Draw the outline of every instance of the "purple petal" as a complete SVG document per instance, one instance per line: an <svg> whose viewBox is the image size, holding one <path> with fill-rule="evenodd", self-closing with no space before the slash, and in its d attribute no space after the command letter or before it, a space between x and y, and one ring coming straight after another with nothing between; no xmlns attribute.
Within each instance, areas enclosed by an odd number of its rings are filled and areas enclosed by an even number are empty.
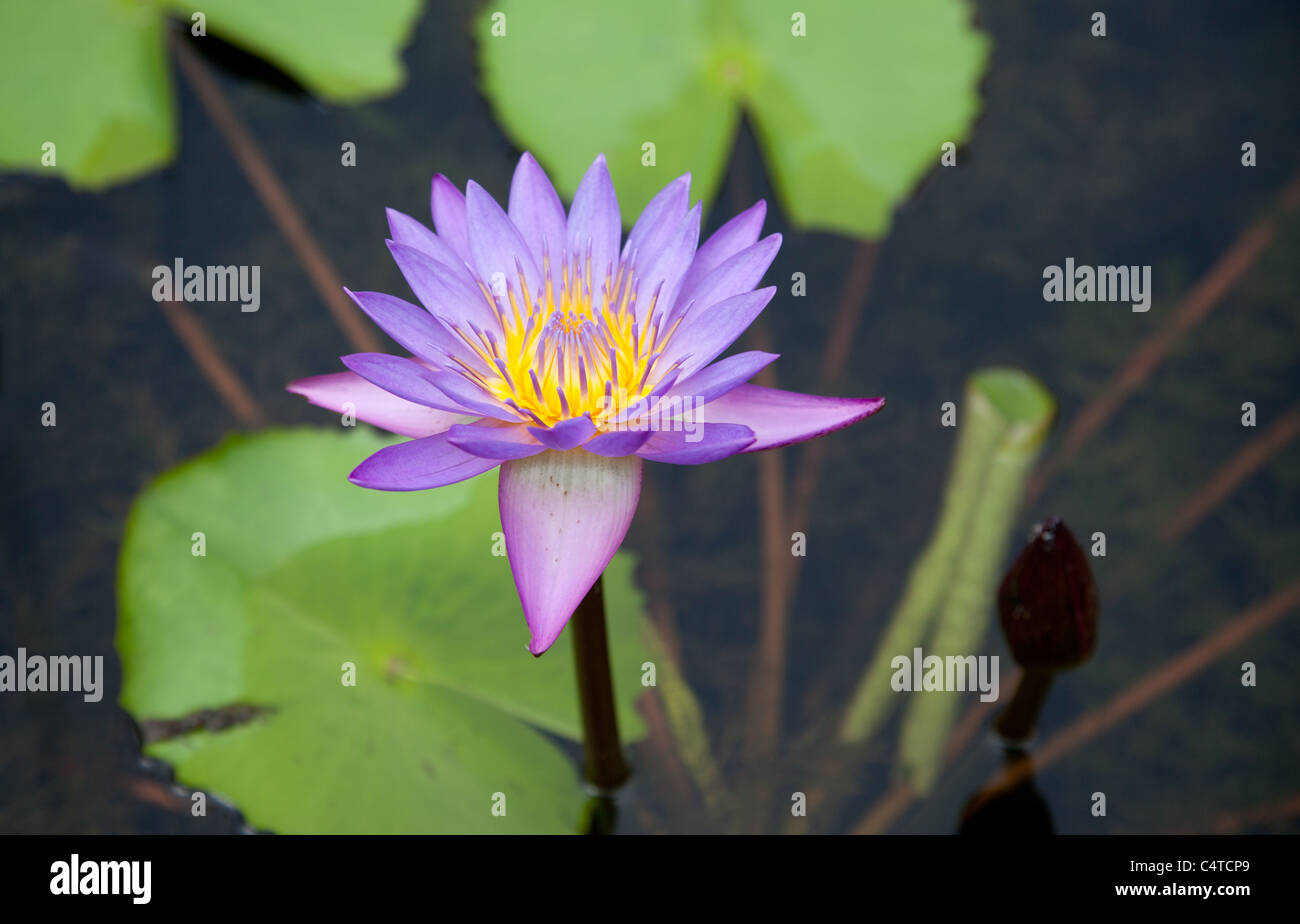
<svg viewBox="0 0 1300 924"><path fill-rule="evenodd" d="M749 351L725 358L697 372L667 392L664 398L681 397L693 398L697 405L706 404L752 378L756 373L778 358L779 354L756 351Z"/></svg>
<svg viewBox="0 0 1300 924"><path fill-rule="evenodd" d="M499 460L482 458L450 444L447 432L398 444L381 449L361 463L348 477L351 482L363 487L381 490L402 491L420 490L444 486L470 478L500 464Z"/></svg>
<svg viewBox="0 0 1300 924"><path fill-rule="evenodd" d="M638 313L643 319L650 306L650 296L658 289L654 304L658 311L665 311L674 304L683 278L691 263L698 243L702 205L698 204L683 218L656 259L649 264L638 285Z"/></svg>
<svg viewBox="0 0 1300 924"><path fill-rule="evenodd" d="M548 448L561 451L571 450L585 443L596 432L596 428L588 416L582 416L561 421L549 428L529 427L527 431Z"/></svg>
<svg viewBox="0 0 1300 924"><path fill-rule="evenodd" d="M544 254L549 260L553 284L558 291L561 277L561 262L567 237L565 212L560 198L543 170L530 153L526 152L520 158L512 180L508 204L508 215L531 250L537 267L542 267Z"/></svg>
<svg viewBox="0 0 1300 924"><path fill-rule="evenodd" d="M423 308L384 293L372 292L355 293L345 288L345 291L366 314L395 341L410 352L441 366L450 363L450 357L466 354L476 361L478 357L467 349L463 341L449 330L437 319Z"/></svg>
<svg viewBox="0 0 1300 924"><path fill-rule="evenodd" d="M477 456L500 461L523 458L542 452L545 448L534 439L523 426L505 426L483 423L452 426L448 432L448 441L453 445Z"/></svg>
<svg viewBox="0 0 1300 924"><path fill-rule="evenodd" d="M690 174L688 173L666 185L647 205L638 218L629 235L622 252L622 258L625 263L635 254L638 266L648 266L666 248L685 215L689 205Z"/></svg>
<svg viewBox="0 0 1300 924"><path fill-rule="evenodd" d="M760 199L755 205L737 215L722 226L700 246L678 292L688 291L726 260L755 243L758 239L765 218L766 202Z"/></svg>
<svg viewBox="0 0 1300 924"><path fill-rule="evenodd" d="M340 413L352 412L357 419L385 430L406 436L419 438L446 431L453 425L467 420L465 415L436 409L404 400L365 380L355 373L349 371L306 378L291 383L286 390L306 397L312 404Z"/></svg>
<svg viewBox="0 0 1300 924"><path fill-rule="evenodd" d="M502 463L499 485L500 514L509 560L532 637L529 650L537 656L549 648L621 544L636 508L641 486L641 461L635 457L608 459L579 450L568 452L546 452L530 458Z"/></svg>
<svg viewBox="0 0 1300 924"><path fill-rule="evenodd" d="M726 421L745 425L754 431L757 439L745 451L750 452L793 444L840 429L875 413L886 403L884 398L855 399L817 396L752 385L741 385L708 404L702 411L709 421Z"/></svg>
<svg viewBox="0 0 1300 924"><path fill-rule="evenodd" d="M408 401L461 415L480 416L465 406L455 402L433 383L435 373L411 359L377 353L360 353L340 357L346 367L380 388Z"/></svg>
<svg viewBox="0 0 1300 924"><path fill-rule="evenodd" d="M392 240L424 252L436 260L453 268L458 267L465 262L452 248L422 223L410 216L390 208L386 212Z"/></svg>
<svg viewBox="0 0 1300 924"><path fill-rule="evenodd" d="M605 157L601 153L588 169L576 191L567 221L567 246L569 255L585 258L590 247L592 280L597 287L603 283L618 257L621 231L620 215L613 185L608 172Z"/></svg>
<svg viewBox="0 0 1300 924"><path fill-rule="evenodd" d="M617 430L598 434L582 446L584 451L607 457L620 457L634 454L652 435L650 431Z"/></svg>
<svg viewBox="0 0 1300 924"><path fill-rule="evenodd" d="M418 299L430 312L448 325L460 327L470 322L496 330L500 324L496 312L481 288L471 279L468 268L462 265L459 269L435 260L426 253L413 247L396 242L389 242L389 248L397 265Z"/></svg>
<svg viewBox="0 0 1300 924"><path fill-rule="evenodd" d="M751 351L729 357L701 370L679 384L674 384L675 373L671 374L650 396L653 400L642 399L627 407L610 422L617 425L640 420L705 420L703 406L746 381L777 358L779 354Z"/></svg>
<svg viewBox="0 0 1300 924"><path fill-rule="evenodd" d="M471 382L457 371L441 371L430 373L429 379L448 399L481 415L512 423L519 423L520 417L476 384Z"/></svg>
<svg viewBox="0 0 1300 924"><path fill-rule="evenodd" d="M675 311L683 314L687 321L706 313L715 305L736 295L751 291L758 283L774 259L781 242L781 235L775 233L729 258L689 288L680 289Z"/></svg>
<svg viewBox="0 0 1300 924"><path fill-rule="evenodd" d="M641 458L653 461L687 465L701 464L720 460L743 451L755 441L755 434L748 427L729 423L702 423L697 420L690 422L689 429L656 431L637 453Z"/></svg>
<svg viewBox="0 0 1300 924"><path fill-rule="evenodd" d="M468 241L467 209L464 195L441 173L433 178L431 192L431 212L434 225L441 239L446 242L462 261L468 263L471 259Z"/></svg>
<svg viewBox="0 0 1300 924"><path fill-rule="evenodd" d="M775 294L774 286L734 296L687 320L672 338L674 356L669 357L672 362L686 354L691 354L682 364L681 377L688 377L705 366L726 349L746 330Z"/></svg>
<svg viewBox="0 0 1300 924"><path fill-rule="evenodd" d="M518 267L522 266L528 286L534 294L539 288L542 280L531 250L516 227L492 196L474 181L470 181L467 188L468 219L472 230L469 241L472 263L480 278L495 294L497 273L508 288L519 291Z"/></svg>

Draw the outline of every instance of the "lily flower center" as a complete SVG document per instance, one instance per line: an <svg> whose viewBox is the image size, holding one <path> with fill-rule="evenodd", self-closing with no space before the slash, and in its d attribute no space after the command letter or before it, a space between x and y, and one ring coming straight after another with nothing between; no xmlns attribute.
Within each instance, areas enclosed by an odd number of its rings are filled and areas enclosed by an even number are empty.
<svg viewBox="0 0 1300 924"><path fill-rule="evenodd" d="M499 321L501 335L472 326L474 333L459 332L482 361L487 371L462 370L485 390L532 422L547 427L566 419L588 415L599 428L672 382L680 361L667 365L660 361L677 323L665 324L667 312L657 311L658 287L638 306L638 276L628 263L620 263L615 274L593 281L590 256L580 260L566 255L561 262L557 288L548 256L544 256L540 284L526 278L523 268L516 266L517 281L497 278L492 288L481 286Z"/></svg>

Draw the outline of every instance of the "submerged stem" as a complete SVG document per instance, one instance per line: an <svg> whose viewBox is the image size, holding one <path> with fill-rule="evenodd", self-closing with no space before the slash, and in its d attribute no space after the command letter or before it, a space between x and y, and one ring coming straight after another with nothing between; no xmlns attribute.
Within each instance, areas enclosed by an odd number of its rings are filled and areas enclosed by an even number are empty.
<svg viewBox="0 0 1300 924"><path fill-rule="evenodd" d="M574 613L570 623L573 640L578 690L583 729L585 771L588 782L602 792L612 791L627 780L631 771L621 751L609 658L602 576L595 582Z"/></svg>

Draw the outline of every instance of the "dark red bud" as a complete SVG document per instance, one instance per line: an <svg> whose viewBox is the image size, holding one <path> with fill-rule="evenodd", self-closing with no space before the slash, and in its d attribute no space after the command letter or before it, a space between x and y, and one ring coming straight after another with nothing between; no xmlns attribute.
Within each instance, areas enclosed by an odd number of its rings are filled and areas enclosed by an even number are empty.
<svg viewBox="0 0 1300 924"><path fill-rule="evenodd" d="M1034 536L1009 569L999 589L998 600L1002 628L1015 660L1026 669L1063 670L1076 666L1090 657L1096 645L1098 630L1099 596L1086 554L1064 523L1056 517L1037 527Z"/></svg>

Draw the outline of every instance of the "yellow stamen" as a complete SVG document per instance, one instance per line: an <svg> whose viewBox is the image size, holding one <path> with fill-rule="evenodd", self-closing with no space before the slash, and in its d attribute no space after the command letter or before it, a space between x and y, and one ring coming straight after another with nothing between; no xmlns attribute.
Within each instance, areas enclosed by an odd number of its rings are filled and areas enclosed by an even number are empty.
<svg viewBox="0 0 1300 924"><path fill-rule="evenodd" d="M504 298L492 298L491 290L479 284L501 320L502 337L458 331L486 368L486 374L474 375L492 396L519 409L522 416L550 426L564 419L588 414L598 427L651 393L670 371L660 359L665 345L678 323L661 330L655 319L654 293L647 293L651 302L638 312L637 276L631 267L621 264L613 278L605 277L598 290L593 286L590 258L562 262L557 293L546 256L540 284L532 284L520 269L516 286L508 285Z"/></svg>

